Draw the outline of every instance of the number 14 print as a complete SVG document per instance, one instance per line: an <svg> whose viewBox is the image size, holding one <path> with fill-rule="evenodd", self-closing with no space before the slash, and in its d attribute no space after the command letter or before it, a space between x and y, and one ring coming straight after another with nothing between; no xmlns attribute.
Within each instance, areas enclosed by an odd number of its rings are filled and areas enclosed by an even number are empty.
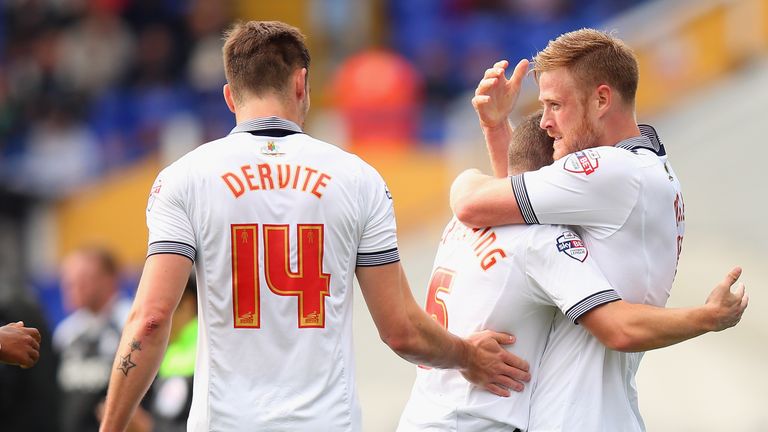
<svg viewBox="0 0 768 432"><path fill-rule="evenodd" d="M261 227L264 244L264 278L269 289L276 295L298 297L298 312L297 323L299 328L323 328L325 324L325 297L329 296L330 274L323 272L322 267L324 244L324 225L298 224L298 250L297 271L293 272L290 267L289 225L270 225L266 224ZM258 273L259 224L232 224L231 230L233 313L235 328L260 328L260 278Z"/></svg>

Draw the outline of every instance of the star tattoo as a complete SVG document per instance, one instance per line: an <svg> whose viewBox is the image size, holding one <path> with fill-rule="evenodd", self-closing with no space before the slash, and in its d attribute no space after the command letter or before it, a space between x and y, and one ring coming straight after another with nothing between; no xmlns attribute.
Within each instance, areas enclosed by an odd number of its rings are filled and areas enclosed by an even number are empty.
<svg viewBox="0 0 768 432"><path fill-rule="evenodd" d="M134 339L130 344L131 353L137 350L141 351L141 342Z"/></svg>
<svg viewBox="0 0 768 432"><path fill-rule="evenodd" d="M130 369L131 369L137 366L134 362L131 361L131 355L130 353L125 356L121 356L120 366L117 369L123 372L125 376L127 376Z"/></svg>

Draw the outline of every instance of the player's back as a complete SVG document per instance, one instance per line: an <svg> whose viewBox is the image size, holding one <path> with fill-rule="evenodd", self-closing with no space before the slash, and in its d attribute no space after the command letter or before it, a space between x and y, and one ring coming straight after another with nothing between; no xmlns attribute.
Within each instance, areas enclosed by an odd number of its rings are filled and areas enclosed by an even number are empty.
<svg viewBox="0 0 768 432"><path fill-rule="evenodd" d="M518 341L508 349L529 361L532 384L537 380L539 363L556 310L576 309L583 299L597 293L611 291L594 263L587 259L587 252L579 238L567 227L549 225L537 226L507 226L478 229L469 229L454 218L444 230L429 286L426 311L451 332L463 338L483 329L514 333ZM398 431L489 431L527 428L531 390L530 384L521 392L513 392L509 398L502 398L469 383L456 370L420 369L409 400L400 422ZM566 252L560 252L558 245L567 243L571 248ZM569 287L563 287L560 278L575 281Z"/></svg>
<svg viewBox="0 0 768 432"><path fill-rule="evenodd" d="M595 175L617 169L623 170L621 182L633 183L630 188L615 184L605 194L622 194L614 199L626 203L619 224L585 225L579 230L587 246L610 283L626 301L663 306L668 298L676 270L677 258L684 228L682 202L679 183L664 155L660 156L646 148L632 149L602 147L592 150L601 164ZM645 429L639 412L634 378L643 353L622 353L608 349L581 326L575 326L562 314L557 315L541 365L541 378L533 393L530 431L637 431Z"/></svg>
<svg viewBox="0 0 768 432"><path fill-rule="evenodd" d="M155 188L164 188L173 182L172 195L186 208L197 252L196 264L199 299L200 332L194 388L195 393L189 421L190 430L360 430L360 416L355 387L351 328L352 282L357 261L385 259L395 243L394 228L386 223L392 212L384 183L374 170L354 155L295 131L281 129L284 125L277 121L277 127L264 124L252 131L243 130L198 148L165 170Z"/></svg>

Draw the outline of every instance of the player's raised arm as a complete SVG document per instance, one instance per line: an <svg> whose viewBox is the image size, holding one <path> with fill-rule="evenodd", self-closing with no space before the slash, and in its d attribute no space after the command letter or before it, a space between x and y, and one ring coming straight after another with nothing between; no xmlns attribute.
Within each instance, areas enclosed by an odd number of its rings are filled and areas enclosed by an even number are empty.
<svg viewBox="0 0 768 432"><path fill-rule="evenodd" d="M414 299L400 262L378 266L357 268L356 272L365 300L381 338L393 351L410 362L434 367L459 369L467 380L500 396L509 396L509 390L522 391L525 382L530 379L527 362L506 351L502 346L513 343L514 339L511 335L489 331L476 334L465 340L449 333L442 328L420 308Z"/></svg>
<svg viewBox="0 0 768 432"><path fill-rule="evenodd" d="M154 379L167 347L173 313L180 299L192 267L192 261L186 256L165 253L149 256L146 261L132 309L124 328L111 375L103 421L100 430L112 432L125 430L132 414Z"/></svg>
<svg viewBox="0 0 768 432"><path fill-rule="evenodd" d="M687 340L709 332L721 331L734 326L739 322L748 304L748 300L743 283L738 286L734 292L730 288L739 280L742 270L736 266L712 291L704 305L688 308L663 308L640 304L633 304L621 301L604 304L587 312L578 321L583 325L605 345L612 350L629 352L644 351L661 348Z"/></svg>
<svg viewBox="0 0 768 432"><path fill-rule="evenodd" d="M506 79L505 71L509 64L506 60L499 61L491 68L487 69L475 92L472 103L478 115L480 124L485 137L494 176L503 178L507 176L507 155L512 133L512 127L508 118L517 101L523 79L527 72L529 64L528 60L524 59L519 61L514 70L510 79Z"/></svg>
<svg viewBox="0 0 768 432"><path fill-rule="evenodd" d="M508 179L508 152L513 130L508 118L517 101L522 81L528 69L528 60L523 59L516 66L509 80L504 76L509 63L505 60L500 61L486 71L476 90L472 103L478 115L480 124L485 137L494 177L484 175L475 169L466 171L455 179L451 188L450 200L451 208L459 220L466 225L474 227L525 223Z"/></svg>

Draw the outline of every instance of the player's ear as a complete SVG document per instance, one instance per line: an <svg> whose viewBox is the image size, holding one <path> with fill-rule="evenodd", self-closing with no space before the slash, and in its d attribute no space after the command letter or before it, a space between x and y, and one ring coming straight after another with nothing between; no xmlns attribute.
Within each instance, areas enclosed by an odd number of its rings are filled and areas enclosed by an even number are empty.
<svg viewBox="0 0 768 432"><path fill-rule="evenodd" d="M305 97L308 90L307 75L307 68L302 68L297 70L294 74L294 89L296 97L301 100Z"/></svg>
<svg viewBox="0 0 768 432"><path fill-rule="evenodd" d="M612 89L607 85L603 84L597 87L595 95L596 96L594 102L597 108L598 116L602 116L610 109L612 102Z"/></svg>
<svg viewBox="0 0 768 432"><path fill-rule="evenodd" d="M228 83L223 85L223 95L228 108L233 113L235 113L235 106L234 97L230 86Z"/></svg>

